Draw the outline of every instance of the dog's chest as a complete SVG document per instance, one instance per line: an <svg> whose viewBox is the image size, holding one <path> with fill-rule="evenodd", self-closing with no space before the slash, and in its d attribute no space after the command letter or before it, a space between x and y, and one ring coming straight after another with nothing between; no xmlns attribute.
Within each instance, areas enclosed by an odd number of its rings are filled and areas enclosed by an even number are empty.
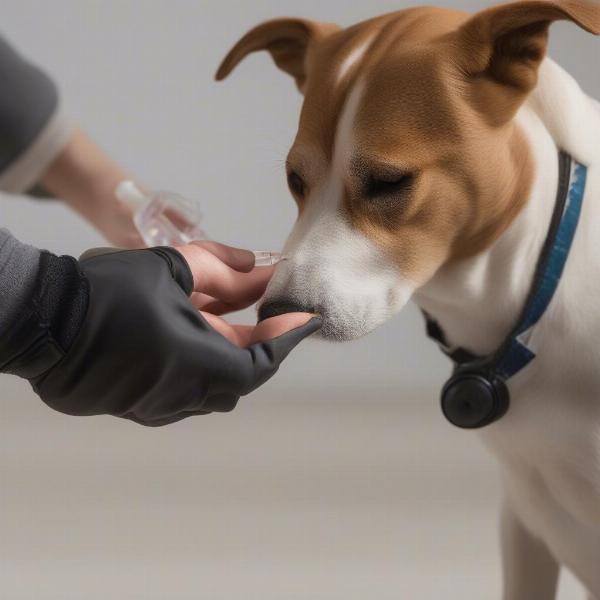
<svg viewBox="0 0 600 600"><path fill-rule="evenodd" d="M498 458L502 468L507 495L512 508L530 531L545 541L555 556L574 571L592 590L600 589L600 438L600 379L589 373L565 370L570 360L564 357L562 363L556 361L560 346L555 344L553 349L541 353L531 371L517 381L512 391L513 406L498 431L486 433L483 438ZM554 371L547 368L554 363Z"/></svg>

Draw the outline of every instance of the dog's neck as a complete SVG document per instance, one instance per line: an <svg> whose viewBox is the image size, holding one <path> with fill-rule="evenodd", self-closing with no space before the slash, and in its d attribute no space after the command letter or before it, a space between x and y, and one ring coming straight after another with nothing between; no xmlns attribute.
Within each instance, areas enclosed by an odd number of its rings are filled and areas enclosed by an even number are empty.
<svg viewBox="0 0 600 600"><path fill-rule="evenodd" d="M590 110L590 99L585 96L572 78L552 61L546 60L540 72L539 85L517 116L517 125L525 134L535 166L534 180L527 202L515 220L491 248L475 257L442 267L432 279L415 294L417 304L439 322L450 345L463 347L477 354L489 354L498 347L517 320L531 286L536 264L547 233L555 203L558 181L558 151L559 147L585 162L587 157L591 160L593 143L591 139L575 139L575 131L582 129L576 125L577 112L582 102L587 104L584 109Z"/></svg>

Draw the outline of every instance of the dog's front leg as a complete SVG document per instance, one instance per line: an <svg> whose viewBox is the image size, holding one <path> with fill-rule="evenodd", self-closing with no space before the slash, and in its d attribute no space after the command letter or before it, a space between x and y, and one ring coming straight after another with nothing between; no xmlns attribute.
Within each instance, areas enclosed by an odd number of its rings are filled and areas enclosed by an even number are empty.
<svg viewBox="0 0 600 600"><path fill-rule="evenodd" d="M503 564L504 600L555 600L559 571L559 565L544 543L532 535L525 527L506 501L503 506L501 517L501 539Z"/></svg>

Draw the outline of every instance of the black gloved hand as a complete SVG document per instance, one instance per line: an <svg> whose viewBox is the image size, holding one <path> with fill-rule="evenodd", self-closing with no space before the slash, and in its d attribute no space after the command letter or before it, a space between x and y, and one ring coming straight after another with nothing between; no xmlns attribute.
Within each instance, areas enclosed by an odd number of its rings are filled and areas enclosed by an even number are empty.
<svg viewBox="0 0 600 600"><path fill-rule="evenodd" d="M180 253L170 247L83 256L79 263L71 257L57 257L47 253L42 254L40 273L32 301L20 320L0 341L0 370L27 378L45 403L57 410L72 415L109 414L130 419L145 425L164 425L192 415L234 409L238 399L266 382L277 370L281 362L298 343L321 326L317 318L277 338L242 348L232 344L212 328L188 299L193 290L193 276L187 263Z"/></svg>

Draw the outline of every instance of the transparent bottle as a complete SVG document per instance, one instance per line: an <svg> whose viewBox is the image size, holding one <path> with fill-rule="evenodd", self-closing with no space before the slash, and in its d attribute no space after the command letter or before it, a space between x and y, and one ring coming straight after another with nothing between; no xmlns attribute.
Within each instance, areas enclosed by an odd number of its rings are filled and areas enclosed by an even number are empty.
<svg viewBox="0 0 600 600"><path fill-rule="evenodd" d="M201 226L202 215L197 204L175 193L161 191L146 195L131 181L124 181L116 188L115 193L118 199L134 210L134 222L147 247L158 246L175 246L184 245L194 240L206 239L206 235Z"/></svg>
<svg viewBox="0 0 600 600"><path fill-rule="evenodd" d="M196 240L203 240L208 239L201 225L202 217L198 204L176 193L161 191L147 195L132 181L128 180L120 183L115 190L116 197L134 211L134 223L144 242L148 247L161 246L180 246ZM255 258L255 266L271 266L277 264L282 258L281 254L268 251L253 251Z"/></svg>

